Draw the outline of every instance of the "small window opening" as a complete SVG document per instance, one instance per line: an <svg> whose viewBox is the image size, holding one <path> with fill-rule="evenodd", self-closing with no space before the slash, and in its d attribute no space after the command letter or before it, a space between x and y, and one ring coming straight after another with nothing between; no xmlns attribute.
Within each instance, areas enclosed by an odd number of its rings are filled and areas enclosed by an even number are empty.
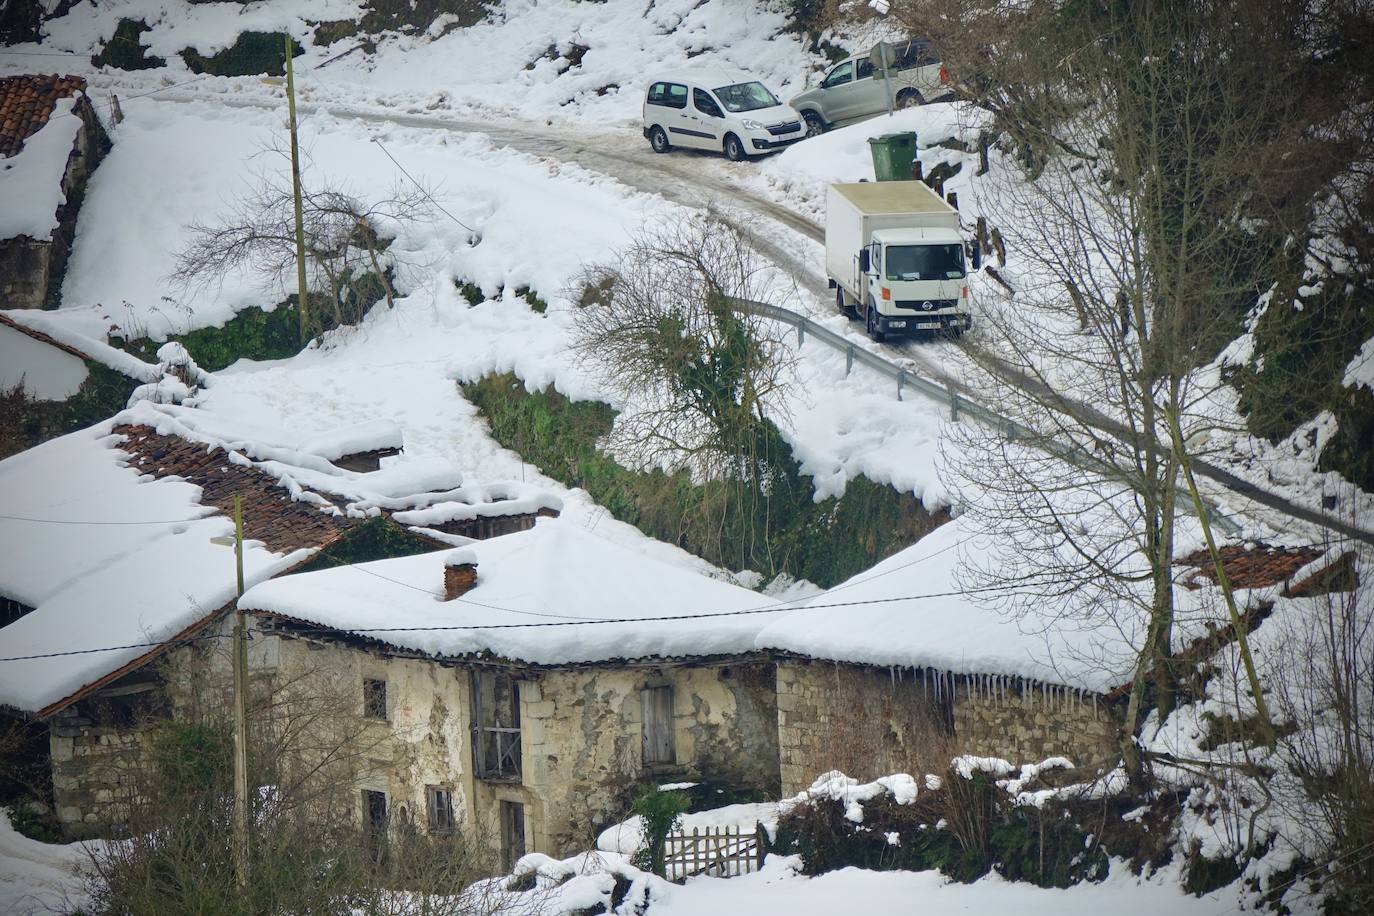
<svg viewBox="0 0 1374 916"><path fill-rule="evenodd" d="M454 832L455 827L452 803L452 793L450 789L437 786L427 786L426 791L427 815L428 827L430 834L449 834Z"/></svg>
<svg viewBox="0 0 1374 916"><path fill-rule="evenodd" d="M366 718L386 720L387 716L387 685L385 680L375 679L363 679L363 714Z"/></svg>

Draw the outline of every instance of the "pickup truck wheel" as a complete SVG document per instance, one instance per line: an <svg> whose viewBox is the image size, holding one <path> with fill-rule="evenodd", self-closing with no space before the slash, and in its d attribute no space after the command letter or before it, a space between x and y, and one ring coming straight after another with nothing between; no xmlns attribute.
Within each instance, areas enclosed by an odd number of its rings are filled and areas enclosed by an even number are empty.
<svg viewBox="0 0 1374 916"><path fill-rule="evenodd" d="M865 310L865 325L867 334L876 342L880 343L884 341L885 336L878 328L876 317L876 307L874 301L870 298L868 306Z"/></svg>
<svg viewBox="0 0 1374 916"><path fill-rule="evenodd" d="M748 157L745 148L742 142L735 134L731 133L726 135L724 142L724 152L726 156L730 161L736 162L745 161Z"/></svg>
<svg viewBox="0 0 1374 916"><path fill-rule="evenodd" d="M806 129L805 136L810 137L816 136L825 132L826 128L824 120L816 113L812 111L807 111L802 114Z"/></svg>
<svg viewBox="0 0 1374 916"><path fill-rule="evenodd" d="M921 93L916 90L908 89L899 92L896 98L896 107L903 109L914 107L925 104L925 100Z"/></svg>
<svg viewBox="0 0 1374 916"><path fill-rule="evenodd" d="M666 134L661 127L655 126L650 131L649 139L652 148L655 153L666 153L670 151L671 147Z"/></svg>
<svg viewBox="0 0 1374 916"><path fill-rule="evenodd" d="M855 306L847 301L842 287L836 287L836 303L838 311L845 317L851 319L857 318L857 312Z"/></svg>

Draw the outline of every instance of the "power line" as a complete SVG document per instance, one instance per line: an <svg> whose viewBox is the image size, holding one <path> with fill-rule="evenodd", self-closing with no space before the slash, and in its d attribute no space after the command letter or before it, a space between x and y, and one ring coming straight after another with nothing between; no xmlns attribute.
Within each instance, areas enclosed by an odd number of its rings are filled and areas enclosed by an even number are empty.
<svg viewBox="0 0 1374 916"><path fill-rule="evenodd" d="M982 588L886 597L851 601L793 605L789 607L775 605L757 608L698 612L647 617L616 617L600 618L566 617L556 620L524 623L485 624L477 623L427 626L375 627L340 627L322 626L293 628L291 633L298 635L316 635L331 634L364 636L376 633L431 632L524 629L623 623L646 624L822 609L829 609L964 596L981 592L1007 591L1005 586L990 586ZM0 657L0 663L163 646L173 646L203 638L219 638L218 633L210 636L204 636L9 657ZM461 598L454 601L509 613L554 616L485 604ZM273 614L269 608L250 609ZM435 594L424 589L416 589L430 595ZM388 579L409 588L415 587Z"/></svg>
<svg viewBox="0 0 1374 916"><path fill-rule="evenodd" d="M463 228L474 235L478 234L476 230L461 221L438 202L423 185L422 185L392 156L378 138L374 137L370 140L377 145L382 151L425 197L429 199L438 209Z"/></svg>

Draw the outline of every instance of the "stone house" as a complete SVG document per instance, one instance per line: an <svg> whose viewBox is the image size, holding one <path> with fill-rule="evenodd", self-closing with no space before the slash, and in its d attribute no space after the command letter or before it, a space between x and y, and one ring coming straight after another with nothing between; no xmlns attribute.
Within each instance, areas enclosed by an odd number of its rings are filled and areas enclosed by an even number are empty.
<svg viewBox="0 0 1374 916"><path fill-rule="evenodd" d="M0 78L0 197L7 202L0 218L0 309L42 308L54 302L75 237L75 228L87 181L111 144L88 97L82 77L49 75L20 75Z"/></svg>
<svg viewBox="0 0 1374 916"><path fill-rule="evenodd" d="M429 551L461 541L444 529L468 525L471 517L497 517L510 527L532 526L537 515L557 512L559 502L518 484L501 487L463 487L461 475L421 461L414 477L401 472L408 464L365 473L343 469L361 454L400 448L399 430L389 423L373 423L310 438L256 429L246 439L186 408L140 402L107 422L44 443L0 462L0 487L7 511L0 524L0 639L8 655L25 658L0 665L0 711L48 725L54 808L63 828L72 836L109 832L126 820L135 773L146 764L146 720L178 714L185 706L176 673L203 667L197 651L219 643L219 628L235 602L234 550L211 542L232 534L234 497L241 501L244 535L243 568L246 585L284 573ZM426 529L397 519L407 510L428 512Z"/></svg>
<svg viewBox="0 0 1374 916"><path fill-rule="evenodd" d="M635 784L647 781L705 781L774 797L779 790L774 665L768 657L750 650L757 625L746 616L677 621L679 612L755 610L769 602L752 591L711 579L585 530L580 522L562 519L448 552L381 561L356 568L287 576L250 589L239 604L253 616L255 641L270 646L280 671L327 659L329 672L349 671L359 716L385 731L372 765L358 774L358 817L441 832L454 822L475 826L500 847L508 864L529 850L564 856L592 844L599 829L624 819Z"/></svg>

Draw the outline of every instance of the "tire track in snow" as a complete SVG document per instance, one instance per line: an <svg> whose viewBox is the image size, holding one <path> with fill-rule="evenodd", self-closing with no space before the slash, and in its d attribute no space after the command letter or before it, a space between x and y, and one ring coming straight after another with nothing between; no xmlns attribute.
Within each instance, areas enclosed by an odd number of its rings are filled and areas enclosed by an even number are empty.
<svg viewBox="0 0 1374 916"><path fill-rule="evenodd" d="M622 133L585 133L570 129L509 122L480 122L423 114L376 111L300 101L296 108L303 114L323 113L349 119L421 129L484 135L497 144L541 158L552 158L607 175L634 189L694 208L712 207L726 214L742 209L761 215L815 242L824 243L823 228L795 212L746 189L687 167L685 163L712 155L695 151L680 151L676 160L648 150L634 152ZM1374 533L1323 512L1291 501L1214 464L1193 459L1195 473L1247 501L1374 546ZM942 343L916 347L875 344L849 327L845 336L882 355L897 358L942 384L947 384L962 357L954 343ZM1042 399L1048 398L1080 421L1120 438L1125 430L1120 423L1003 363L1001 367L1004 380ZM793 276L798 284L824 303L832 294L811 265L763 235L751 233L761 254ZM279 100L218 98L189 93L159 96L169 102L213 102L229 107L275 110L282 107ZM1279 531L1285 526L1270 519L1269 524Z"/></svg>

